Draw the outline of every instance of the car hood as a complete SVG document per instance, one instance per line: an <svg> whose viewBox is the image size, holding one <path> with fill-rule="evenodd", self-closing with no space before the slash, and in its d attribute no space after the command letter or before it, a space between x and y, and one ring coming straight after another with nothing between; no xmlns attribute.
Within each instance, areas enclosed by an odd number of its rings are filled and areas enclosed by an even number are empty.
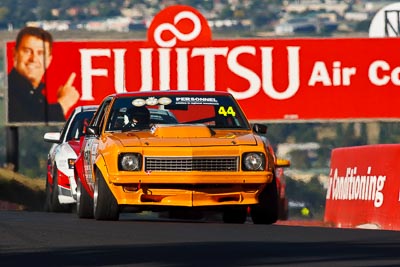
<svg viewBox="0 0 400 267"><path fill-rule="evenodd" d="M257 143L253 133L249 130L219 130L215 131L204 125L157 125L149 131L134 131L119 133L114 133L111 138L117 139L124 146L174 146L221 146L244 145L256 145Z"/></svg>

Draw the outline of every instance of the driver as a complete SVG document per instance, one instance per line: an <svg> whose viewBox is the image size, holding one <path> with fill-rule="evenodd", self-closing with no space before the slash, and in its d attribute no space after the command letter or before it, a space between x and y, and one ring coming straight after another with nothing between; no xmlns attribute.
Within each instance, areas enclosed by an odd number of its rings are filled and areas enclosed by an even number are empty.
<svg viewBox="0 0 400 267"><path fill-rule="evenodd" d="M150 127L150 113L148 109L144 106L140 107L135 107L129 108L124 116L124 125L122 129L124 131L132 129L145 129Z"/></svg>

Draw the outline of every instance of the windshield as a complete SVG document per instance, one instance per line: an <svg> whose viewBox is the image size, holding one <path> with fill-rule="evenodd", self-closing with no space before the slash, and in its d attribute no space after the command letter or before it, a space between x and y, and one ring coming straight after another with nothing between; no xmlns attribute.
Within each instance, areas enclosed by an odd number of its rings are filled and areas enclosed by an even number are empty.
<svg viewBox="0 0 400 267"><path fill-rule="evenodd" d="M131 128L149 128L155 124L204 124L214 129L249 129L249 125L242 112L233 98L228 96L180 95L182 96L175 95L173 96L163 96L133 97L117 98L112 105L109 117L107 122L106 131L113 131L124 130L127 125Z"/></svg>
<svg viewBox="0 0 400 267"><path fill-rule="evenodd" d="M96 111L85 111L77 114L76 115L73 120L69 129L66 137L66 141L75 140L79 140L80 137L84 135L85 129L85 128L89 123L95 112Z"/></svg>

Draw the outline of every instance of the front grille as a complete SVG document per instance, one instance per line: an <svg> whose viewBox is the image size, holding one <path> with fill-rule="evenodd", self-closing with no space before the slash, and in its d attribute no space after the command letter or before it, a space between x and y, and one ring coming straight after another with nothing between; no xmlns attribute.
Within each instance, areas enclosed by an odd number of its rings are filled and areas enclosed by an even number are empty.
<svg viewBox="0 0 400 267"><path fill-rule="evenodd" d="M145 157L145 171L175 171L179 172L200 171L208 172L217 171L224 171L233 172L238 171L238 157L213 157L201 158L181 157L177 158L165 157Z"/></svg>

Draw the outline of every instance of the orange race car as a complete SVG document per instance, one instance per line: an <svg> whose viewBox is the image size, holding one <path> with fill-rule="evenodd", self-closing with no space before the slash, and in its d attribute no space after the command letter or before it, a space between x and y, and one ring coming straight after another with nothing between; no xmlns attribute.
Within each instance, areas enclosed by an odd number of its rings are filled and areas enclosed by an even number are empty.
<svg viewBox="0 0 400 267"><path fill-rule="evenodd" d="M279 211L279 195L274 169L289 164L286 160L279 164L265 136L267 126L260 124L250 125L239 105L230 93L222 92L190 91L151 91L114 94L104 99L87 129L79 155L75 163L75 177L77 184L77 213L80 218L94 218L100 220L118 220L120 212L127 210L138 212L147 210L154 211L166 211L178 208L194 210L221 211L225 223L242 223L246 221L249 208L252 221L257 224L271 224L277 222Z"/></svg>

